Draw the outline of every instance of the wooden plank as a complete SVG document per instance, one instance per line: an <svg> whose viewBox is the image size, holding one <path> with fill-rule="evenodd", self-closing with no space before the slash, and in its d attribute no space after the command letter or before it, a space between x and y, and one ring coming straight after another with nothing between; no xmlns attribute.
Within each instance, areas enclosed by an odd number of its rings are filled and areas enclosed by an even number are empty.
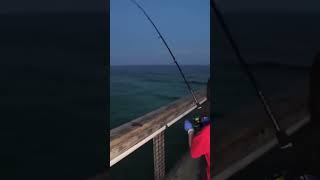
<svg viewBox="0 0 320 180"><path fill-rule="evenodd" d="M176 118L184 114L188 111L195 108L195 104L192 96L188 96L160 108L134 120L124 124L118 127L111 130L110 135L110 162L122 154L126 153L129 149L141 142L144 141L152 136L154 136L157 131L161 132L161 130L165 129L171 121L176 120ZM205 89L196 92L197 97L200 102L204 102L206 99L206 93Z"/></svg>

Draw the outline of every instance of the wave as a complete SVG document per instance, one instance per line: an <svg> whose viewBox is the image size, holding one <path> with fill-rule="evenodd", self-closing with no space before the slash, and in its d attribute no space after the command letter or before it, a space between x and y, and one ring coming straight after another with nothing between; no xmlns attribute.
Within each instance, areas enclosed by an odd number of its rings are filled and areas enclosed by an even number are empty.
<svg viewBox="0 0 320 180"><path fill-rule="evenodd" d="M190 80L192 81L187 81L191 84L204 85L208 84L207 83L207 82L202 81ZM184 82L183 81L183 83L184 83Z"/></svg>
<svg viewBox="0 0 320 180"><path fill-rule="evenodd" d="M149 82L153 82L168 83L178 83L183 84L186 83L182 80L173 79L169 79L153 78L144 78L145 81ZM207 83L206 81L192 80L188 80L187 78L188 83L198 85L206 85Z"/></svg>
<svg viewBox="0 0 320 180"><path fill-rule="evenodd" d="M166 82L170 82L170 80L167 80L159 78L144 78L144 81L151 82L162 82L160 83Z"/></svg>
<svg viewBox="0 0 320 180"><path fill-rule="evenodd" d="M176 100L182 97L171 95L167 95L159 94L155 94L156 97L160 99L164 99L174 101L172 100Z"/></svg>

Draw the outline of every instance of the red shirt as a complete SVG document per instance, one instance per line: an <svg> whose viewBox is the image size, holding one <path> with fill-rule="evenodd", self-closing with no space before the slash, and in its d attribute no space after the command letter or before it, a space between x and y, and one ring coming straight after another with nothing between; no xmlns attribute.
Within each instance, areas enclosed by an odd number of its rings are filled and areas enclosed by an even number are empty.
<svg viewBox="0 0 320 180"><path fill-rule="evenodd" d="M206 126L203 129L193 137L191 145L190 153L192 158L198 158L204 155L207 163L207 167L206 171L207 175L207 180L210 180L210 124Z"/></svg>

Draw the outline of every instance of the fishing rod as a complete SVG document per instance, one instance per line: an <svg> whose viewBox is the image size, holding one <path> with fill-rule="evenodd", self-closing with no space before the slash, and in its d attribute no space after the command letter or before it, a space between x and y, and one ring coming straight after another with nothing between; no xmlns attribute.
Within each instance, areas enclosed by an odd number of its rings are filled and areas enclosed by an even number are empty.
<svg viewBox="0 0 320 180"><path fill-rule="evenodd" d="M289 141L289 137L288 136L280 127L279 123L276 119L266 99L253 74L248 65L241 54L239 49L230 32L228 26L227 26L223 17L217 6L213 0L210 0L210 3L211 7L214 11L217 18L231 45L236 54L237 58L242 66L243 69L247 75L253 86L261 102L262 103L267 114L272 121L274 127L276 131L276 135L281 148L281 149L285 149L292 146L292 142Z"/></svg>
<svg viewBox="0 0 320 180"><path fill-rule="evenodd" d="M164 44L169 52L174 62L177 66L180 73L184 81L196 104L198 109L202 109L201 108L200 104L195 95L193 90L186 79L186 78L181 68L176 60L176 59L172 52L167 43L154 23L144 9L134 0L129 0L133 3L140 9L149 21L153 26L161 39Z"/></svg>

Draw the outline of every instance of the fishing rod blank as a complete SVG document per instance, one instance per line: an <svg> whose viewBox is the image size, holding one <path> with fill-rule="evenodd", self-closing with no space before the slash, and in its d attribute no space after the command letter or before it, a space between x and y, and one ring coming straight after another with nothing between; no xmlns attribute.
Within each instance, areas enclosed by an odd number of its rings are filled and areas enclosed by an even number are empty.
<svg viewBox="0 0 320 180"><path fill-rule="evenodd" d="M273 113L270 107L257 82L253 74L248 65L242 56L239 49L237 45L233 39L228 27L227 26L221 13L218 9L214 1L212 0L210 2L210 3L220 24L228 39L231 45L234 50L236 55L248 77L252 84L261 102L262 103L267 114L272 121L275 129L277 138L282 149L292 146L292 144L289 140L288 136L285 132L281 130L280 126Z"/></svg>
<svg viewBox="0 0 320 180"><path fill-rule="evenodd" d="M183 72L171 50L163 37L158 29L154 23L143 8L134 0L129 0L132 2L140 9L149 21L153 26L157 32L162 41L165 45L169 52L175 64L176 64L183 79L188 88L188 89L192 95L193 98L196 104L198 109L202 108L201 107L194 93L194 92L186 79Z"/></svg>

